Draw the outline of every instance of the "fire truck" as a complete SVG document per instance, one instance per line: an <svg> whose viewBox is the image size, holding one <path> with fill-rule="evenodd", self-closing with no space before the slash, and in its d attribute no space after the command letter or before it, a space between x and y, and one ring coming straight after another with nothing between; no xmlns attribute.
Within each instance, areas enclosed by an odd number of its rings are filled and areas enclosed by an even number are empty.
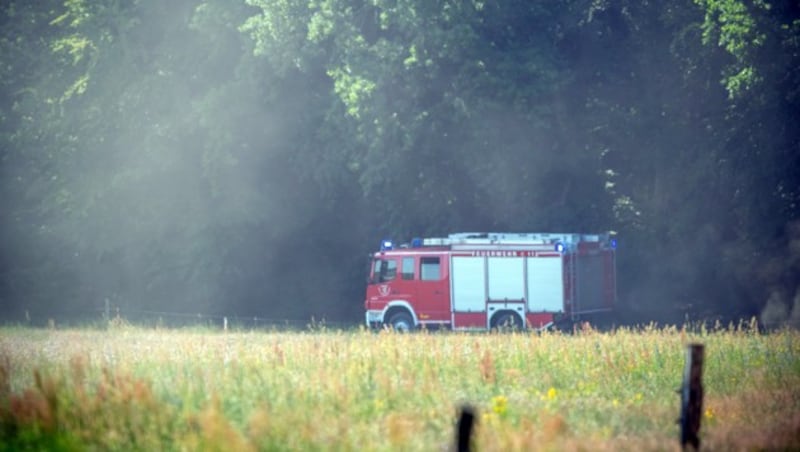
<svg viewBox="0 0 800 452"><path fill-rule="evenodd" d="M609 234L542 233L455 233L443 238L415 238L409 243L397 246L390 240L382 241L380 249L372 256L365 303L367 325L373 328L390 327L400 332L423 327L462 330L485 330L505 327L538 330L566 325L595 314L611 311L616 301L615 239Z"/></svg>

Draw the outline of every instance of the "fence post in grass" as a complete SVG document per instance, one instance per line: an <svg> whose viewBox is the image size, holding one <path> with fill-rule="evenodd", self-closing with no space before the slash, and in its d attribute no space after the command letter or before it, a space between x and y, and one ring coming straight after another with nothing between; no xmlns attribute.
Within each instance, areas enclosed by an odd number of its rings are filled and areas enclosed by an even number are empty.
<svg viewBox="0 0 800 452"><path fill-rule="evenodd" d="M469 452L471 449L473 427L475 420L475 413L473 408L468 405L462 406L457 426L456 435L456 450L459 452Z"/></svg>
<svg viewBox="0 0 800 452"><path fill-rule="evenodd" d="M681 445L684 449L689 445L698 450L700 445L699 432L701 423L703 400L702 371L704 356L704 346L700 344L690 344L686 351L686 361L682 386L679 392L681 396L681 411L679 421L681 431L680 436Z"/></svg>

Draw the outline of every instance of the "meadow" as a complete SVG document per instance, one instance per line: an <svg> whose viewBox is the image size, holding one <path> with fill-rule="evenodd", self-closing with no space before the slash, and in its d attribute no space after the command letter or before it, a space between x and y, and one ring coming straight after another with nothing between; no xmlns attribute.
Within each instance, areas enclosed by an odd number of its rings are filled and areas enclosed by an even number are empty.
<svg viewBox="0 0 800 452"><path fill-rule="evenodd" d="M452 450L459 406L466 403L476 407L478 422L473 442L477 450L679 450L677 420L680 402L675 390L680 386L687 344L705 343L705 400L701 432L702 449L715 450L800 449L800 333L788 329L764 334L747 324L706 330L653 326L609 332L477 334L432 332L401 334L360 330L285 332L146 329L122 325L101 329L57 329L0 328L0 450Z"/></svg>

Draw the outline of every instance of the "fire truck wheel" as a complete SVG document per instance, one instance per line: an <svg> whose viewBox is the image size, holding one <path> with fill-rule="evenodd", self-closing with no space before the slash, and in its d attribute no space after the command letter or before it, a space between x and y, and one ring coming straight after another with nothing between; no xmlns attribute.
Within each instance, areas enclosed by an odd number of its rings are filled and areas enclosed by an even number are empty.
<svg viewBox="0 0 800 452"><path fill-rule="evenodd" d="M404 312L397 312L390 317L388 324L393 329L398 332L406 332L410 331L414 329L414 323L412 317L408 313Z"/></svg>
<svg viewBox="0 0 800 452"><path fill-rule="evenodd" d="M520 317L516 314L512 312L500 312L493 320L493 327L497 329L508 330L521 330L523 327Z"/></svg>

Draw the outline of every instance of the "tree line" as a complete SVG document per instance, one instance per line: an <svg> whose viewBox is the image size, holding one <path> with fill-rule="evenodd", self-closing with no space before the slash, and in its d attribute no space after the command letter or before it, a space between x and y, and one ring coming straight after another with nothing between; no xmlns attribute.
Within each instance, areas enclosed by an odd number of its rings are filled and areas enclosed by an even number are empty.
<svg viewBox="0 0 800 452"><path fill-rule="evenodd" d="M638 321L761 316L770 322L800 320L800 205L800 7L794 2L723 0L501 2L436 0L174 0L45 0L38 2L6 1L0 11L0 300L6 320L58 312L89 312L108 300L121 308L360 321L368 255L384 237L440 236L459 231L614 232L618 239L620 317Z"/></svg>

